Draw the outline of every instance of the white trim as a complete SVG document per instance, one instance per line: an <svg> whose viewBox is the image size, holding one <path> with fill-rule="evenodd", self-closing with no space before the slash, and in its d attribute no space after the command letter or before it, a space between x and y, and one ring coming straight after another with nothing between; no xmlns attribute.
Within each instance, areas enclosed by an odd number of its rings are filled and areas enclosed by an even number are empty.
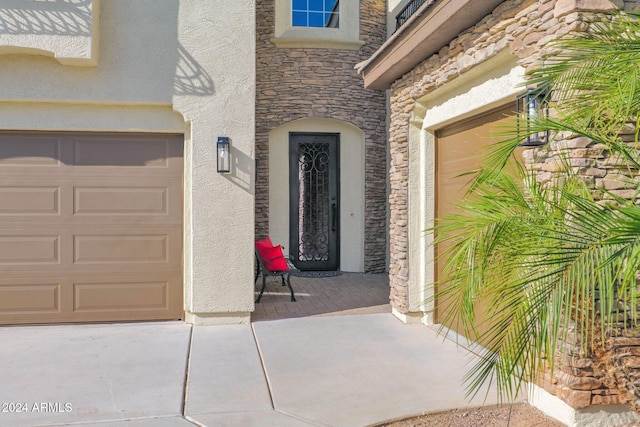
<svg viewBox="0 0 640 427"><path fill-rule="evenodd" d="M270 41L280 48L328 48L356 50L365 43L359 39L360 16L360 2L351 0L339 2L339 28L294 27L291 22L292 10L292 0L275 0L275 35Z"/></svg>
<svg viewBox="0 0 640 427"><path fill-rule="evenodd" d="M566 404L565 402L538 386L530 383L529 392L529 403L547 415L561 422L570 427L593 427L606 426L611 427L635 425L640 421L640 414L633 411L626 405L600 405L592 406L582 409L575 409Z"/></svg>
<svg viewBox="0 0 640 427"><path fill-rule="evenodd" d="M269 40L279 48L318 48L333 49L358 50L364 43L363 41L355 40L332 39L321 36L313 38L311 38L311 34L307 34L303 37L289 37L273 38Z"/></svg>
<svg viewBox="0 0 640 427"><path fill-rule="evenodd" d="M185 323L189 323L195 326L205 326L230 325L249 324L251 319L251 313L246 312L230 313L193 313L185 310Z"/></svg>
<svg viewBox="0 0 640 427"><path fill-rule="evenodd" d="M392 314L402 322L406 324L419 324L430 325L429 321L426 317L425 313L414 312L412 313L400 313L397 309L392 307Z"/></svg>
<svg viewBox="0 0 640 427"><path fill-rule="evenodd" d="M175 133L186 134L187 128L184 117L169 105L129 104L102 104L46 102L0 101L0 129L15 130L64 131L117 132L134 132Z"/></svg>
<svg viewBox="0 0 640 427"><path fill-rule="evenodd" d="M427 214L429 206L434 206L434 177L427 175L435 170L435 141L431 135L422 131L421 126L424 119L424 110L417 107L413 112L413 116L409 126L408 148L409 152L408 197L408 221L409 225L408 248L409 267L408 284L408 308L410 312L415 313L421 312L426 318L427 324L433 324L434 320L433 310L435 302L427 300L433 297L433 287L423 286L427 283L434 283L433 269L428 266L434 263L433 235L424 231L434 224Z"/></svg>
<svg viewBox="0 0 640 427"><path fill-rule="evenodd" d="M433 224L435 217L435 131L444 126L464 119L503 104L508 100L515 100L516 95L523 90L521 86L524 80L524 69L516 64L517 58L507 53L498 55L419 100L414 108L408 138L409 151L408 192L408 260L409 268L408 291L408 307L410 312L422 312L430 314L429 323L433 323L433 304L424 304L425 299L433 294L433 283L435 275L435 262L432 242L434 237L424 232Z"/></svg>
<svg viewBox="0 0 640 427"><path fill-rule="evenodd" d="M529 384L529 388L528 399L530 404L538 409L548 416L557 420L568 426L572 426L575 425L575 409L572 408L560 399L535 384Z"/></svg>
<svg viewBox="0 0 640 427"><path fill-rule="evenodd" d="M497 107L512 99L515 106L515 97L524 90L523 84L524 82L525 68L515 64L516 58L506 52L496 56L484 63L480 64L465 74L417 101L425 111L422 128L433 133L438 129Z"/></svg>

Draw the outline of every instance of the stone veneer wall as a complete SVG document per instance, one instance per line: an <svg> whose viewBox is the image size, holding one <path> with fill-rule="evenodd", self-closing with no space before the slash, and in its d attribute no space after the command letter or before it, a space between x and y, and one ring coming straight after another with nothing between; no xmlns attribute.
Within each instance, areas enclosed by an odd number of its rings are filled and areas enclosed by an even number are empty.
<svg viewBox="0 0 640 427"><path fill-rule="evenodd" d="M392 306L400 313L408 313L408 140L409 122L418 100L506 48L519 59L519 64L529 70L538 65L541 56L547 52L549 41L572 32L586 29L579 12L585 4L595 11L609 10L612 4L630 10L638 9L638 1L576 0L510 0L504 2L476 25L460 35L436 54L424 61L392 85L390 99L390 197L390 263L389 270ZM592 354L580 354L576 341L560 343L559 362L553 376L547 374L541 385L576 409L594 404L615 404L623 401L617 390L621 379L612 379L609 367ZM529 151L527 155L529 166L539 171L541 180L550 180L557 169L554 159L559 151L568 150L572 165L579 168L588 181L623 195L629 195L632 190L619 181L626 174L615 167L615 162L607 158L591 141L568 136L551 145L544 151ZM620 337L610 343L609 348L631 349L632 355L640 354L640 338ZM636 365L640 373L640 356L632 360L628 357L618 364Z"/></svg>
<svg viewBox="0 0 640 427"><path fill-rule="evenodd" d="M625 317L622 312L618 317L618 322L607 335L604 347L597 345L587 355L581 352L575 330L568 331L566 338L560 341L556 357L556 370L553 374L547 373L539 385L549 392L560 397L573 408L583 408L590 405L630 403L638 407L640 368L640 334L633 329L637 324L629 311ZM629 167L628 163L609 155L605 147L587 138L566 132L555 135L553 141L546 146L525 151L525 164L536 173L537 180L542 183L552 183L567 162L592 189L596 200L613 200L612 195L627 199L637 196L639 171ZM621 139L629 144L635 144L635 123L629 123L621 132Z"/></svg>
<svg viewBox="0 0 640 427"><path fill-rule="evenodd" d="M555 0L510 0L503 3L476 25L460 35L437 53L424 61L392 85L390 99L390 120L389 139L391 155L390 162L390 236L390 263L389 270L391 290L391 300L393 307L401 313L408 313L408 284L408 139L409 121L417 100L507 48L520 59L520 64L525 67L533 67L544 50L544 45L550 40L575 29L579 24L577 12L560 17L554 17Z"/></svg>
<svg viewBox="0 0 640 427"><path fill-rule="evenodd" d="M386 35L386 2L382 0L361 0L360 5L360 39L366 43L358 50L321 49L309 48L278 48L269 41L274 35L275 16L274 0L257 0L256 5L256 140L257 177L255 188L255 222L256 239L268 234L269 199L268 164L268 135L270 131L288 122L303 118L330 118L348 122L360 128L365 134L365 272L382 272L386 270L387 221L386 216L387 165L386 136L386 96L384 92L364 89L362 79L354 69L355 64L367 58L384 42Z"/></svg>

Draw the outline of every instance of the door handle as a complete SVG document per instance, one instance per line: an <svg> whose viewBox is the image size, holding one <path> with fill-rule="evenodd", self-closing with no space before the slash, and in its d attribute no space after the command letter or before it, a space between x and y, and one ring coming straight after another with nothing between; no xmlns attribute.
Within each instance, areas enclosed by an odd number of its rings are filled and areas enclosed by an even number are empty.
<svg viewBox="0 0 640 427"><path fill-rule="evenodd" d="M332 231L334 231L334 233L337 229L337 205L336 203L332 203L331 207L332 213Z"/></svg>

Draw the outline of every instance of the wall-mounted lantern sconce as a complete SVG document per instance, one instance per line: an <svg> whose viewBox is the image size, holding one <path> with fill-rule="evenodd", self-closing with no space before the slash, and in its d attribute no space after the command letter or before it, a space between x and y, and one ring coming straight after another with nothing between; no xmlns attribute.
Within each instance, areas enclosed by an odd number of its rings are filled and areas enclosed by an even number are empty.
<svg viewBox="0 0 640 427"><path fill-rule="evenodd" d="M229 137L225 137L219 136L217 140L217 173L230 173L230 141Z"/></svg>
<svg viewBox="0 0 640 427"><path fill-rule="evenodd" d="M530 130L530 125L536 117L548 118L548 98L549 92L545 89L536 88L530 89L516 98L516 110L518 118L518 127L524 124L527 136L519 146L541 146L547 144L550 138L550 134L549 130L531 133Z"/></svg>

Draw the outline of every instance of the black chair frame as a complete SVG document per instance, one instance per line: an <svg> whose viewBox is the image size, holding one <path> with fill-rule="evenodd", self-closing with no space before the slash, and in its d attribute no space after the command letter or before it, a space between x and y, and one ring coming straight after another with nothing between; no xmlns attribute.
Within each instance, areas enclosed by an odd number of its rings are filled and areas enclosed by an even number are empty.
<svg viewBox="0 0 640 427"><path fill-rule="evenodd" d="M282 281L282 286L286 286L289 288L291 296L291 301L296 302L294 291L291 285L290 280L290 271L269 271L266 267L264 261L261 257L257 249L255 250L256 257L256 272L254 280L254 283L256 283L259 275L262 273L262 287L258 296L254 303L259 303L265 290L266 286L266 278L269 276L280 277Z"/></svg>

